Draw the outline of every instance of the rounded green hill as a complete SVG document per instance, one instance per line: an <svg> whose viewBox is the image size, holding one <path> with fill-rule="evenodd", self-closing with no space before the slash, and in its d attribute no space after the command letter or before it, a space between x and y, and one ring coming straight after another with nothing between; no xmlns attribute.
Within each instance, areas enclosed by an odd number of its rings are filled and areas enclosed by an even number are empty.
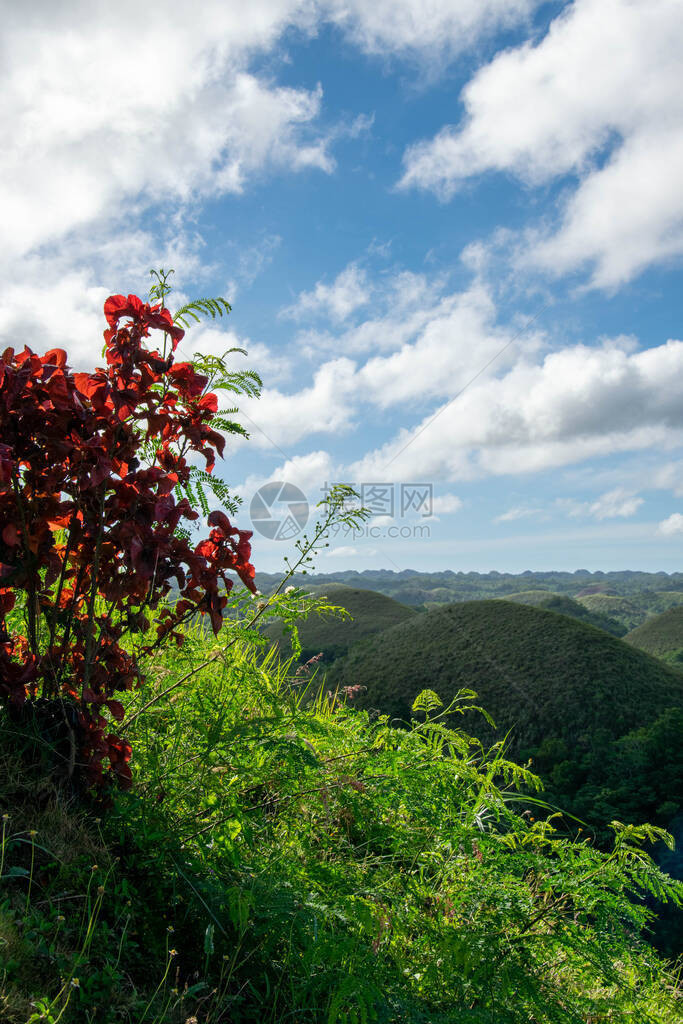
<svg viewBox="0 0 683 1024"><path fill-rule="evenodd" d="M606 823L613 819L669 821L683 802L683 759L679 745L669 739L683 728L683 675L604 631L567 616L502 599L454 604L419 615L359 643L329 669L326 685L341 687L360 684L368 688L358 703L401 720L410 720L412 701L422 689L432 689L446 705L462 687L476 690L479 704L492 715L498 728L495 732L475 713L454 720L489 744L509 734L509 749L514 757L531 758L547 785L547 794L556 804L593 823ZM655 751L644 768L643 749Z"/></svg>
<svg viewBox="0 0 683 1024"><path fill-rule="evenodd" d="M625 638L626 642L636 648L675 666L683 668L683 606L679 605L651 618L628 634Z"/></svg>
<svg viewBox="0 0 683 1024"><path fill-rule="evenodd" d="M342 584L329 585L305 588L317 595L325 595L331 604L345 608L353 618L347 619L321 617L313 614L298 624L299 637L302 648L301 660L305 660L322 652L325 663L345 655L353 644L396 625L420 616L415 610L375 591L349 587ZM288 638L279 622L273 622L263 627L263 634L277 644L285 657L291 655L291 645Z"/></svg>
<svg viewBox="0 0 683 1024"><path fill-rule="evenodd" d="M409 719L412 702L421 689L433 688L446 703L461 687L476 689L481 704L492 713L499 727L497 738L512 728L512 744L517 751L538 745L551 732L574 744L586 745L599 730L618 737L653 718L664 706L683 706L683 677L646 654L593 627L565 616L504 599L453 604L418 615L356 645L335 666L331 677L342 685L359 683L369 687L365 703L396 717Z"/></svg>
<svg viewBox="0 0 683 1024"><path fill-rule="evenodd" d="M622 624L609 616L593 610L565 595L559 595L549 591L537 589L505 595L504 599L518 603L525 604L562 614L585 622L619 637L623 637L627 630Z"/></svg>

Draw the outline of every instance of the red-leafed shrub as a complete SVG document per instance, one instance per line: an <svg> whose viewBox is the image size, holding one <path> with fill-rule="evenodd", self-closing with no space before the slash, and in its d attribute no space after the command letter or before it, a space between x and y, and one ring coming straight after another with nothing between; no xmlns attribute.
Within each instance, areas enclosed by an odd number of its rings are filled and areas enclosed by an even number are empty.
<svg viewBox="0 0 683 1024"><path fill-rule="evenodd" d="M199 518L186 499L176 500L177 490L189 481L188 453L204 456L209 473L224 446L224 437L209 425L218 408L215 394L205 392L208 380L187 363L175 363L175 348L184 334L164 307L146 305L136 296L112 295L105 303L106 366L91 373L73 373L61 348L39 356L26 347L20 354L9 348L0 356L0 698L14 707L39 698L64 701L77 709L79 759L93 785L113 775L122 786L130 785L130 746L109 720L122 721L124 708L114 695L143 681L139 659L170 638L182 644L181 622L199 612L207 614L217 634L232 581L228 573L236 573L247 587L254 590L249 533L236 529L222 511L209 514L210 537L193 547L178 528L182 521ZM147 632L147 641L134 653L121 645L124 636ZM164 331L164 353L144 347L152 329ZM140 441L157 454L144 465L139 461ZM174 580L180 598L174 606L165 602ZM149 640L150 613L155 611L156 634ZM11 629L8 617L16 624L20 608L25 626Z"/></svg>

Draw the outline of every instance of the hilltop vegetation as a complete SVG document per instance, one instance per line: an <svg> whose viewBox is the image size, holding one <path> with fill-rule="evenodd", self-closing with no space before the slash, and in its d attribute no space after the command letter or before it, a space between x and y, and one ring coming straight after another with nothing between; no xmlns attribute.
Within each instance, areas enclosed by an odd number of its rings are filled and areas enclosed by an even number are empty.
<svg viewBox="0 0 683 1024"><path fill-rule="evenodd" d="M563 615L508 601L483 601L451 605L425 613L354 646L328 673L328 682L341 686L360 684L368 688L361 705L406 721L416 694L428 685L447 703L463 687L475 689L483 706L492 712L499 730L495 731L477 718L468 718L465 725L488 743L510 732L509 749L516 758L534 757L553 802L599 827L616 816L630 814L629 820L671 820L683 801L683 770L677 750L666 744L650 760L641 758L633 732L646 729L651 749L683 721L683 676L605 632Z"/></svg>
<svg viewBox="0 0 683 1024"><path fill-rule="evenodd" d="M676 606L655 617L650 618L643 624L632 631L625 637L626 642L637 648L650 654L678 668L683 667L683 606Z"/></svg>
<svg viewBox="0 0 683 1024"><path fill-rule="evenodd" d="M307 591L320 595L324 592L331 604L346 609L350 618L310 616L298 624L298 632L301 649L300 661L306 661L322 652L324 662L330 662L346 654L350 647L357 642L413 617L417 614L414 609L375 592L345 586L341 584L333 584L326 587L306 587ZM276 643L285 659L291 655L292 649L288 634L282 625L275 620L263 627L263 636Z"/></svg>
<svg viewBox="0 0 683 1024"><path fill-rule="evenodd" d="M626 627L615 619L601 613L592 611L585 605L568 597L547 592L543 590L531 590L507 595L505 599L513 602L530 605L578 619L621 638L627 632Z"/></svg>

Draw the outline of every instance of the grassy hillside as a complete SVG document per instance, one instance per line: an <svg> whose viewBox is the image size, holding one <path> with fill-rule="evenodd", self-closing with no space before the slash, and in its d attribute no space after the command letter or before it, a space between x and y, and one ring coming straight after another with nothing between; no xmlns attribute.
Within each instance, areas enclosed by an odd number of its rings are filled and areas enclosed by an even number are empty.
<svg viewBox="0 0 683 1024"><path fill-rule="evenodd" d="M591 613L611 618L621 623L625 628L627 632L639 625L647 615L647 611L638 606L633 599L614 594L594 593L577 597L577 602Z"/></svg>
<svg viewBox="0 0 683 1024"><path fill-rule="evenodd" d="M683 606L678 605L659 615L651 617L643 624L630 632L625 638L626 642L639 649L672 665L680 668L683 664Z"/></svg>
<svg viewBox="0 0 683 1024"><path fill-rule="evenodd" d="M673 607L683 605L683 593L676 591L657 591L645 590L640 593L634 593L626 597L615 594L596 593L577 597L577 601L592 613L608 616L618 621L630 631L645 623L649 617L660 614Z"/></svg>
<svg viewBox="0 0 683 1024"><path fill-rule="evenodd" d="M110 804L90 806L60 787L48 750L31 743L0 708L0 1020L5 1024L304 1024L492 1024L573 1024L586 1020L670 1024L682 1007L678 982L639 934L650 917L642 897L655 889L676 897L676 890L642 852L645 830L617 829L612 852L603 854L585 840L560 838L548 824L521 814L509 797L526 775L512 764L491 763L468 738L423 726L400 731L323 695L310 702L293 693L282 673L241 646L207 666L205 639L198 629L182 648L159 656L149 685L122 696L132 727L134 788L112 794ZM197 672L169 696L169 689L194 668Z"/></svg>
<svg viewBox="0 0 683 1024"><path fill-rule="evenodd" d="M329 662L345 654L352 645L365 638L413 618L418 614L415 610L379 593L338 584L333 584L323 587L306 587L313 593L327 596L331 604L343 607L353 618L348 619L321 617L313 614L299 624L298 630L302 651L301 657L303 661L322 652L324 661ZM263 627L263 634L278 644L283 654L287 656L292 652L289 638L278 622L271 622Z"/></svg>
<svg viewBox="0 0 683 1024"><path fill-rule="evenodd" d="M410 709L415 695L426 686L435 690L446 703L461 687L472 687L499 725L496 734L476 718L466 719L466 726L488 742L511 730L510 747L515 756L533 756L556 802L597 824L630 814L634 820L671 818L683 799L683 762L677 750L665 747L653 755L652 764L630 762L638 757L638 744L626 744L627 755L613 746L637 729L654 729L648 740L655 750L663 736L671 735L683 707L683 676L648 655L585 623L548 611L507 601L484 601L452 605L429 612L356 645L345 658L335 664L327 678L341 687L360 683L369 689L361 703L404 720L411 718Z"/></svg>
<svg viewBox="0 0 683 1024"><path fill-rule="evenodd" d="M575 618L602 629L618 637L622 637L627 631L625 626L613 618L597 611L592 611L583 604L564 595L559 595L543 590L529 590L507 595L505 599L517 603L525 604L562 614Z"/></svg>

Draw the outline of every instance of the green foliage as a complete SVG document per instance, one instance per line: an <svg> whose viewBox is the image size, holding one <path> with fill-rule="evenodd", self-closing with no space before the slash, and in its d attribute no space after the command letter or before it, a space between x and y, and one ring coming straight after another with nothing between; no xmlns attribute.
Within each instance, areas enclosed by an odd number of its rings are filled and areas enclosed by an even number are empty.
<svg viewBox="0 0 683 1024"><path fill-rule="evenodd" d="M673 978L638 934L651 915L641 898L650 893L680 902L683 892L648 859L642 844L666 837L659 831L615 824L615 840L608 853L562 837L550 823L516 813L517 790L534 784L530 773L444 723L445 708L436 692L417 695L417 706L436 717L395 730L383 716L374 720L320 689L293 690L287 667L238 645L165 699L157 699L176 679L204 662L208 651L198 628L178 653L159 660L155 680L128 700L137 787L120 795L104 820L62 803L44 780L16 767L16 757L0 758L0 805L11 816L2 840L4 859L0 889L0 1016L10 1024L59 1019L61 1024L111 1024L121 1020L181 1024L194 1015L201 1024L280 1021L514 1024L633 1020L668 1024L679 1016L680 996ZM14 742L2 720L1 752ZM27 909L27 874L35 879ZM472 695L462 694L457 706L466 707Z"/></svg>
<svg viewBox="0 0 683 1024"><path fill-rule="evenodd" d="M417 616L359 643L329 669L328 683L335 686L364 685L368 692L359 698L361 705L407 721L415 695L425 687L434 688L447 702L465 685L477 690L481 704L492 712L499 730L493 731L483 720L469 717L466 726L488 743L509 734L509 753L522 759L532 757L546 784L548 800L602 830L612 818L632 814L631 820L654 820L666 825L667 804L683 805L683 792L675 762L678 754L670 745L661 747L650 768L625 762L616 745L632 732L655 724L668 708L683 708L683 677L617 639L580 621L525 605L504 601L483 601L451 605Z"/></svg>
<svg viewBox="0 0 683 1024"><path fill-rule="evenodd" d="M230 313L232 307L223 297L213 299L209 298L197 299L183 306L174 313L173 317L174 321L184 328L188 328L192 322L200 323L202 318L210 317L212 319L219 318Z"/></svg>

